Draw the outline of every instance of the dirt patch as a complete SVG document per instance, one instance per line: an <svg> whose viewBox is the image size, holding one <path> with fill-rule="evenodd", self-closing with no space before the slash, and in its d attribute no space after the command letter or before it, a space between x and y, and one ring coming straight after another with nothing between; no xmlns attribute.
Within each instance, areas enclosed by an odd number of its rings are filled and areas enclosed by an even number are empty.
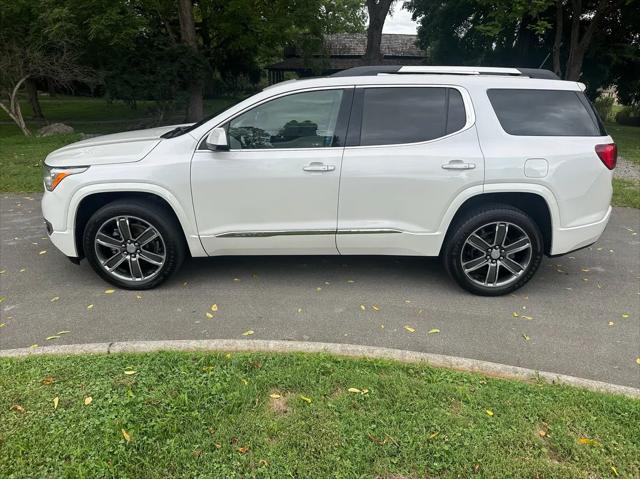
<svg viewBox="0 0 640 479"><path fill-rule="evenodd" d="M277 415L284 415L290 413L289 399L290 395L282 395L274 391L270 395L268 404L267 405L269 411Z"/></svg>

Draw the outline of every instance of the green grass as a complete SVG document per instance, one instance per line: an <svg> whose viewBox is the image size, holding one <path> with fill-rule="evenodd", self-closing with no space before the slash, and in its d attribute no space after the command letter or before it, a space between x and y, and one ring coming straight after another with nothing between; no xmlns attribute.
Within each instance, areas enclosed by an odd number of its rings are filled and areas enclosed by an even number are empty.
<svg viewBox="0 0 640 479"><path fill-rule="evenodd" d="M640 127L620 125L612 122L607 122L605 126L607 131L617 144L619 155L639 166L640 166Z"/></svg>
<svg viewBox="0 0 640 479"><path fill-rule="evenodd" d="M636 181L632 180L615 178L613 181L614 191L612 201L613 206L623 206L635 208L640 208L640 181Z"/></svg>
<svg viewBox="0 0 640 479"><path fill-rule="evenodd" d="M640 400L547 384L519 382L424 366L313 355L166 353L137 355L120 354L58 357L50 356L0 360L0 477L142 477L147 478L184 477L259 478L306 477L310 478L413 477L521 477L574 478L611 477L635 477L640 476ZM349 392L349 388L367 389L368 393Z"/></svg>

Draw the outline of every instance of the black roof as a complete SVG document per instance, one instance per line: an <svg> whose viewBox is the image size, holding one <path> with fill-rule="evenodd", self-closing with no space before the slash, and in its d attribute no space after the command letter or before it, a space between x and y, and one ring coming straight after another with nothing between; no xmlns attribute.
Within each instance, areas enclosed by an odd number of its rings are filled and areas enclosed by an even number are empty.
<svg viewBox="0 0 640 479"><path fill-rule="evenodd" d="M363 66L351 68L333 74L330 76L337 77L362 76L374 76L380 74L391 74L395 73L404 74L398 70L406 65L378 65L376 66ZM523 68L516 68L522 75L531 78L544 79L561 80L554 72L545 69ZM501 75L501 73L492 73L481 73L484 75ZM456 72L446 73L444 71L447 67L443 66L443 74L456 74ZM435 73L427 73L431 74Z"/></svg>

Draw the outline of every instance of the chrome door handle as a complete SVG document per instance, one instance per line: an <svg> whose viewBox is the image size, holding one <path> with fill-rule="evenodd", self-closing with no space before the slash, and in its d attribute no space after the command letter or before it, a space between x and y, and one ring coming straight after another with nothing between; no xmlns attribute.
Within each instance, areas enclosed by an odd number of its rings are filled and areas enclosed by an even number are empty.
<svg viewBox="0 0 640 479"><path fill-rule="evenodd" d="M464 170L475 169L477 164L473 163L466 163L461 160L453 160L448 163L440 166L444 169L457 170Z"/></svg>
<svg viewBox="0 0 640 479"><path fill-rule="evenodd" d="M327 165L323 163L319 162L313 162L308 165L303 167L303 170L309 172L327 172L336 170L334 165Z"/></svg>

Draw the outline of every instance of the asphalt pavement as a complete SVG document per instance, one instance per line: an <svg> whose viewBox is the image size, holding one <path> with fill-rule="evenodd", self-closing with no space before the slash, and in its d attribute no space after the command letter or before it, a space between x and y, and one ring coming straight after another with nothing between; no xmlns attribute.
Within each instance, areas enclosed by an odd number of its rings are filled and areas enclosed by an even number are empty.
<svg viewBox="0 0 640 479"><path fill-rule="evenodd" d="M640 209L616 208L605 234L593 247L559 258L546 258L534 280L514 294L498 298L476 297L461 290L447 277L438 260L430 258L364 256L226 257L189 260L175 277L155 290L140 292L119 290L102 281L84 260L78 267L67 260L47 239L41 219L39 195L3 195L0 201L0 349L50 345L137 340L194 339L270 339L370 345L478 359L640 388L640 252Z"/></svg>

